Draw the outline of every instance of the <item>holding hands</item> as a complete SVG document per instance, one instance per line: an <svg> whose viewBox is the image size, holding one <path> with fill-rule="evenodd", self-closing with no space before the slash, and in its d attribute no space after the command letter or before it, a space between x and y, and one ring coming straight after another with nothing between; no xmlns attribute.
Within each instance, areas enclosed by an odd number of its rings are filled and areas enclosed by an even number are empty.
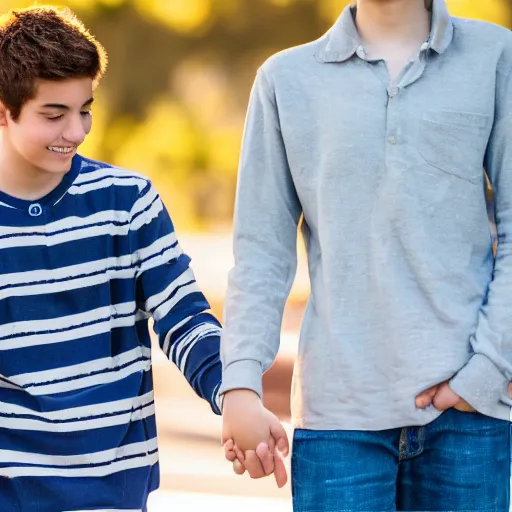
<svg viewBox="0 0 512 512"><path fill-rule="evenodd" d="M222 442L224 443L226 458L233 463L235 473L242 474L247 470L252 478L260 478L274 473L275 479L278 487L283 487L287 481L287 474L283 458L289 454L289 443L286 431L276 416L264 407L258 395L251 390L234 390L226 393L224 397Z"/></svg>

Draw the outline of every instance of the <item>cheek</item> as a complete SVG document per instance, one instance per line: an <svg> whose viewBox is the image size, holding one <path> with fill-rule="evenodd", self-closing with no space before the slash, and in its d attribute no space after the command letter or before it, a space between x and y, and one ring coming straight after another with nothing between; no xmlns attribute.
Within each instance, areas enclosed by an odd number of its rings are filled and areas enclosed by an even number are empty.
<svg viewBox="0 0 512 512"><path fill-rule="evenodd" d="M21 145L27 149L37 150L44 148L58 138L58 131L55 127L48 123L33 122L33 123L18 127L15 135L19 145Z"/></svg>
<svg viewBox="0 0 512 512"><path fill-rule="evenodd" d="M88 117L84 119L83 124L84 131L87 136L90 132L92 127L92 116L88 116Z"/></svg>

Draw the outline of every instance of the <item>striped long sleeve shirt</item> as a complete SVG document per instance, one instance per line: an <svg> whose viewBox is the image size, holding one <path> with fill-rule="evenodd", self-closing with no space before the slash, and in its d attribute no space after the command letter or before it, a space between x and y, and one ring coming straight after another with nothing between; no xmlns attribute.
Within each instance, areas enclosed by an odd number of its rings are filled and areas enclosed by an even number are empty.
<svg viewBox="0 0 512 512"><path fill-rule="evenodd" d="M221 375L219 356L220 323L208 313L209 305L195 282L189 257L181 251L171 220L155 189L145 177L76 155L71 168L57 188L35 203L0 194L0 512L145 511L148 494L158 486L159 475L148 319L152 317L162 350L179 368L197 394L210 402L213 411L219 415L218 397Z"/></svg>

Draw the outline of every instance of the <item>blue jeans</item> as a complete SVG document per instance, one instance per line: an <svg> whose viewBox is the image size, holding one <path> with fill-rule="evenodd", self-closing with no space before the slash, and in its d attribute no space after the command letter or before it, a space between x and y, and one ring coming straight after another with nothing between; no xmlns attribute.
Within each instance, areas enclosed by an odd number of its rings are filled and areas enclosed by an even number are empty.
<svg viewBox="0 0 512 512"><path fill-rule="evenodd" d="M292 488L294 512L362 512L425 511L508 512L510 499L511 446L511 431L509 422L498 420L476 413L468 413L450 409L427 426L379 431L317 431L297 429L294 434L292 458Z"/></svg>

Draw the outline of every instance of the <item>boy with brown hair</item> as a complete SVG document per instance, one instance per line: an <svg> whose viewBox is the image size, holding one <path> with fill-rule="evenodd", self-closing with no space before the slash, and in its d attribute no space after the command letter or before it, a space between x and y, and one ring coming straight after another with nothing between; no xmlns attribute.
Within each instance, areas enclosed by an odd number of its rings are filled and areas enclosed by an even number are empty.
<svg viewBox="0 0 512 512"><path fill-rule="evenodd" d="M0 508L1 512L112 511L145 511L148 494L158 486L159 476L148 317L153 317L162 350L179 367L196 393L210 403L214 412L219 414L218 397L221 375L219 356L219 322L207 312L209 305L196 284L188 259L179 246L171 220L156 191L146 177L81 157L76 151L91 129L93 90L105 71L107 58L103 48L71 12L48 6L11 11L0 19L0 471Z"/></svg>

